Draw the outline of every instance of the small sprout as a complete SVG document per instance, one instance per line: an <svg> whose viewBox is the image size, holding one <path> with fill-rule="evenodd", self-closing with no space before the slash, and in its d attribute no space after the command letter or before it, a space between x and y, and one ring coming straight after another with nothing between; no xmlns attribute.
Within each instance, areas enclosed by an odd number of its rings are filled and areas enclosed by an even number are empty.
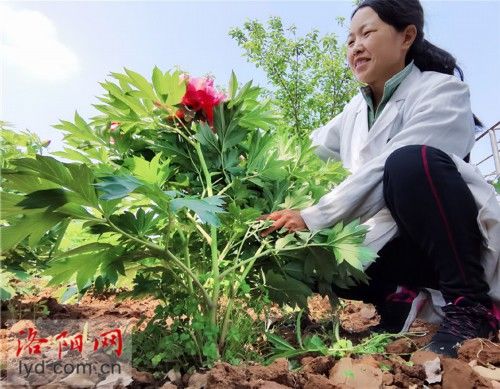
<svg viewBox="0 0 500 389"><path fill-rule="evenodd" d="M389 372L391 371L391 367L389 365L382 363L381 363L379 367L383 372Z"/></svg>

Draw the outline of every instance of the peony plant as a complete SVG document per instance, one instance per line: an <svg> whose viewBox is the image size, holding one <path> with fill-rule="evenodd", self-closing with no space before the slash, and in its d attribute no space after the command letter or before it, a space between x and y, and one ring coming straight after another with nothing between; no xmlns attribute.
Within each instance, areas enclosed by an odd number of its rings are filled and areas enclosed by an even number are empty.
<svg viewBox="0 0 500 389"><path fill-rule="evenodd" d="M283 208L301 208L313 203L346 176L339 162L323 163L316 158L308 140L291 136L277 126L279 116L271 101L260 99L261 89L249 82L240 87L233 72L226 91L216 90L212 79L191 77L178 71L163 72L155 66L150 82L132 70L111 74L114 80L101 83L105 93L95 107L101 113L87 122L76 113L73 122L63 120L55 127L65 133L65 149L50 156L37 155L35 159L22 158L12 161L12 168L2 171L8 190L2 193L2 217L7 223L2 229L2 249L5 256L26 238L33 246L49 231L62 223L81 223L83 229L96 237L94 241L56 252L45 273L66 297L72 284L80 293L124 285L130 288L123 296L154 296L162 301L156 316L144 332L158 340L144 347L140 363L204 365L220 359L242 359L261 334L250 321L248 309L264 309L268 294L274 301L304 307L308 296L317 291L333 297L331 284L346 285L364 280L363 268L375 255L362 245L366 229L355 221L316 232L303 231L289 234L285 230L264 238L259 233L272 222L259 220L259 215ZM242 326L249 329L242 338ZM174 324L166 325L167 316Z"/></svg>

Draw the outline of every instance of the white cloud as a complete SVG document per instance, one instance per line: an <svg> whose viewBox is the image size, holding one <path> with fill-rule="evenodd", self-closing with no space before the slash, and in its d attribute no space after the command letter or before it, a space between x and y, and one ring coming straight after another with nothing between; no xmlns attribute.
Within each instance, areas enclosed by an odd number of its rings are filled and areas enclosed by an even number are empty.
<svg viewBox="0 0 500 389"><path fill-rule="evenodd" d="M58 40L56 28L50 19L40 12L30 10L14 9L4 5L0 5L0 59L6 64L13 66L17 69L39 79L49 81L61 81L66 80L79 71L79 62L75 53Z"/></svg>

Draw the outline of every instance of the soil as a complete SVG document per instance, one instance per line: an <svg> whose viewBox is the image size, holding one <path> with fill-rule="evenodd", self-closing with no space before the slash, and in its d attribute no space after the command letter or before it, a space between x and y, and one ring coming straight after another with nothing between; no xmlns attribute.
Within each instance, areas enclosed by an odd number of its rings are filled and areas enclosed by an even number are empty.
<svg viewBox="0 0 500 389"><path fill-rule="evenodd" d="M444 357L425 351L418 351L429 341L437 326L417 321L411 328L420 335L399 339L387 346L387 353L360 357L349 356L339 359L323 356L305 356L300 361L300 368L292 370L290 360L278 359L268 366L249 363L237 366L221 362L208 371L182 375L174 371L164 372L164 378L158 382L150 372L141 372L133 369L121 375L109 375L96 382L90 381L87 376L71 374L62 382L55 382L54 377L46 376L35 383L34 387L53 388L87 387L108 388L161 388L165 389L186 388L239 388L244 389L265 388L342 389L359 388L424 388L462 389L471 388L500 388L497 377L500 370L500 345L484 339L474 339L465 342L459 350L459 358L455 359ZM3 357L17 347L15 333L24 327L32 325L33 320L43 312L51 319L90 319L104 326L117 319L125 318L141 328L146 324L140 320L152 317L159 302L152 299L118 301L115 294L87 295L75 305L59 304L52 296L53 290L47 288L35 296L28 296L14 300L7 311L3 305L0 335L0 351L2 355L2 370L6 366ZM359 302L347 301L339 316L344 333L364 333L379 321L379 317L373 307ZM333 314L328 300L318 296L310 300L308 320L311 326L321 326L322 321L331 320ZM2 387L28 387L21 377L0 383ZM7 319L14 320L14 325L7 323Z"/></svg>

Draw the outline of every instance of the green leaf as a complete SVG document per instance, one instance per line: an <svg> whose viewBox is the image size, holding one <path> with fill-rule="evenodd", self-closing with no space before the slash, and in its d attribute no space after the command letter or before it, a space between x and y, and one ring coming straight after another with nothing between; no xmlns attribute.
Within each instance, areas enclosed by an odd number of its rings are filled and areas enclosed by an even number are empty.
<svg viewBox="0 0 500 389"><path fill-rule="evenodd" d="M18 206L27 209L45 208L50 206L52 208L56 208L60 207L68 202L68 199L66 193L63 189L48 189L46 190L41 190L30 193L24 196L23 200L16 204Z"/></svg>
<svg viewBox="0 0 500 389"><path fill-rule="evenodd" d="M237 89L238 89L238 82L235 74L233 70L231 73L231 76L229 82L229 95L230 99L233 99L235 97Z"/></svg>
<svg viewBox="0 0 500 389"><path fill-rule="evenodd" d="M103 194L99 197L103 200L110 200L119 199L125 197L139 187L144 184L132 176L128 175L126 176L109 176L101 177L101 182L95 183L94 186L98 188Z"/></svg>
<svg viewBox="0 0 500 389"><path fill-rule="evenodd" d="M181 71L176 71L171 74L167 72L164 75L164 80L166 87L168 91L168 96L165 103L172 106L181 103L182 99L186 92L186 82L181 80L180 79Z"/></svg>
<svg viewBox="0 0 500 389"><path fill-rule="evenodd" d="M53 155L61 157L69 160L76 161L84 163L88 165L92 165L92 160L86 156L86 155L79 151L71 148L66 147L61 151L57 151L50 153Z"/></svg>
<svg viewBox="0 0 500 389"><path fill-rule="evenodd" d="M73 178L65 165L61 162L51 157L37 155L36 159L24 158L12 161L13 165L19 168L22 172L31 174L45 179L63 186L71 185Z"/></svg>
<svg viewBox="0 0 500 389"><path fill-rule="evenodd" d="M240 125L250 128L261 128L265 130L269 130L271 126L275 124L277 120L278 116L274 113L270 111L268 112L263 112L262 107L257 108L244 114L240 121Z"/></svg>
<svg viewBox="0 0 500 389"><path fill-rule="evenodd" d="M318 351L327 349L326 345L324 343L318 335L314 335L309 337L309 336L304 339L304 348L312 351L313 350L318 350Z"/></svg>
<svg viewBox="0 0 500 389"><path fill-rule="evenodd" d="M6 192L0 192L0 219L8 220L13 217L16 218L24 214L29 214L38 213L41 211L38 209L28 210L24 210L20 207L17 204L24 199L24 196L22 195Z"/></svg>
<svg viewBox="0 0 500 389"><path fill-rule="evenodd" d="M78 113L79 112L75 111L74 120L75 124L80 131L80 134L85 134L90 137L94 137L94 140L98 140L98 139L93 133L92 129Z"/></svg>
<svg viewBox="0 0 500 389"><path fill-rule="evenodd" d="M161 156L161 152L156 154L150 162L145 159L140 157L134 156L133 159L126 161L129 162L130 160L131 166L128 167L133 173L135 177L147 183L156 184L161 187L170 174L170 170L169 166L170 160L160 162Z"/></svg>
<svg viewBox="0 0 500 389"><path fill-rule="evenodd" d="M247 171L258 173L261 178L265 178L271 180L278 180L285 179L288 175L287 170L284 168L290 163L287 161L279 160L277 154L276 145L270 134L266 134L263 136L256 134L252 141L248 155L248 160Z"/></svg>
<svg viewBox="0 0 500 389"><path fill-rule="evenodd" d="M49 262L49 268L42 274L52 277L47 285L58 285L62 283L68 283L76 273L76 282L79 290L83 289L93 280L102 264L107 263L120 255L123 249L107 244L95 242L74 249L64 253L59 254L56 258Z"/></svg>
<svg viewBox="0 0 500 389"><path fill-rule="evenodd" d="M149 98L152 100L156 100L156 94L155 94L151 85L143 76L138 73L133 71L126 68L124 68L126 72L130 79L130 82L138 89L144 92L147 96Z"/></svg>
<svg viewBox="0 0 500 389"><path fill-rule="evenodd" d="M12 285L11 284L11 280L16 278L15 275L7 271L1 271L0 274L0 300L3 301L11 299L16 293L16 292Z"/></svg>
<svg viewBox="0 0 500 389"><path fill-rule="evenodd" d="M152 77L153 85L156 91L158 96L161 96L164 103L170 106L176 105L180 103L186 91L186 83L180 79L181 71L176 71L171 74L168 72L162 74L161 70L155 66Z"/></svg>
<svg viewBox="0 0 500 389"><path fill-rule="evenodd" d="M198 130L195 136L198 141L204 146L208 148L210 151L217 152L219 151L217 138L208 124L204 122L198 122L197 124Z"/></svg>
<svg viewBox="0 0 500 389"><path fill-rule="evenodd" d="M76 204L68 203L54 210L58 213L66 215L76 219L87 220L95 220L96 218L97 217L88 212L85 208L81 206Z"/></svg>
<svg viewBox="0 0 500 389"><path fill-rule="evenodd" d="M290 233L283 237L276 240L275 245L276 250L281 250L288 246L290 244L297 241L295 235Z"/></svg>
<svg viewBox="0 0 500 389"><path fill-rule="evenodd" d="M279 351L295 351L296 349L291 344L281 337L275 334L268 332L267 331L266 336L267 340Z"/></svg>
<svg viewBox="0 0 500 389"><path fill-rule="evenodd" d="M224 202L221 196L213 196L201 199L193 198L177 198L172 200L170 204L173 212L177 212L181 208L185 207L196 213L202 222L216 227L220 226L220 221L216 214L225 212L223 208Z"/></svg>
<svg viewBox="0 0 500 389"><path fill-rule="evenodd" d="M372 250L366 247L362 246L367 229L366 226L360 225L359 221L355 220L343 227L342 223L337 224L328 234L328 242L332 249L338 263L345 261L358 270L363 271L366 266L376 257L376 253Z"/></svg>
<svg viewBox="0 0 500 389"><path fill-rule="evenodd" d="M52 259L57 260L64 258L67 258L84 253L99 251L103 251L111 249L114 246L108 243L92 242L67 251L59 254Z"/></svg>
<svg viewBox="0 0 500 389"><path fill-rule="evenodd" d="M154 211L150 211L146 212L141 208L139 208L134 216L132 212L126 211L119 215L111 215L111 221L121 229L128 233L140 236L144 236L153 231L158 221L157 219L157 215Z"/></svg>
<svg viewBox="0 0 500 389"><path fill-rule="evenodd" d="M100 85L105 89L114 97L119 100L140 116L147 116L148 113L144 106L140 103L139 99L130 96L126 96L124 92L116 85L110 82L105 82Z"/></svg>
<svg viewBox="0 0 500 389"><path fill-rule="evenodd" d="M313 294L312 290L304 283L296 279L289 276L274 272L273 270L269 270L266 274L266 284L269 290L270 299L280 304L287 304L293 307L296 305L301 308L307 308L307 298Z"/></svg>
<svg viewBox="0 0 500 389"><path fill-rule="evenodd" d="M58 184L35 176L31 174L24 172L18 172L10 170L2 170L2 174L4 181L2 187L5 189L9 189L14 190L20 192L28 193L37 190L52 189L61 187Z"/></svg>
<svg viewBox="0 0 500 389"><path fill-rule="evenodd" d="M93 185L94 178L90 168L82 164L65 164L51 157L46 156L36 155L36 159L25 158L11 161L19 170L25 174L30 174L35 176L60 185L65 188L73 192L81 203L92 207L97 207L97 199Z"/></svg>
<svg viewBox="0 0 500 389"><path fill-rule="evenodd" d="M44 234L66 217L63 215L51 212L42 212L26 215L17 221L13 225L1 227L0 242L2 252L6 252L15 246L24 239L29 236L29 245L34 246L41 238Z"/></svg>
<svg viewBox="0 0 500 389"><path fill-rule="evenodd" d="M164 82L164 78L162 72L156 65L153 70L152 76L152 80L153 86L158 96L160 96L168 94L167 84Z"/></svg>
<svg viewBox="0 0 500 389"><path fill-rule="evenodd" d="M60 124L52 126L57 129L61 130L66 133L64 137L65 141L71 138L77 139L81 142L82 141L88 141L92 143L99 143L101 142L99 138L78 114L79 113L75 112L75 124L68 121L60 120Z"/></svg>
<svg viewBox="0 0 500 389"><path fill-rule="evenodd" d="M161 352L157 354L151 359L152 366L155 367L161 362L168 356L168 354L164 352Z"/></svg>

